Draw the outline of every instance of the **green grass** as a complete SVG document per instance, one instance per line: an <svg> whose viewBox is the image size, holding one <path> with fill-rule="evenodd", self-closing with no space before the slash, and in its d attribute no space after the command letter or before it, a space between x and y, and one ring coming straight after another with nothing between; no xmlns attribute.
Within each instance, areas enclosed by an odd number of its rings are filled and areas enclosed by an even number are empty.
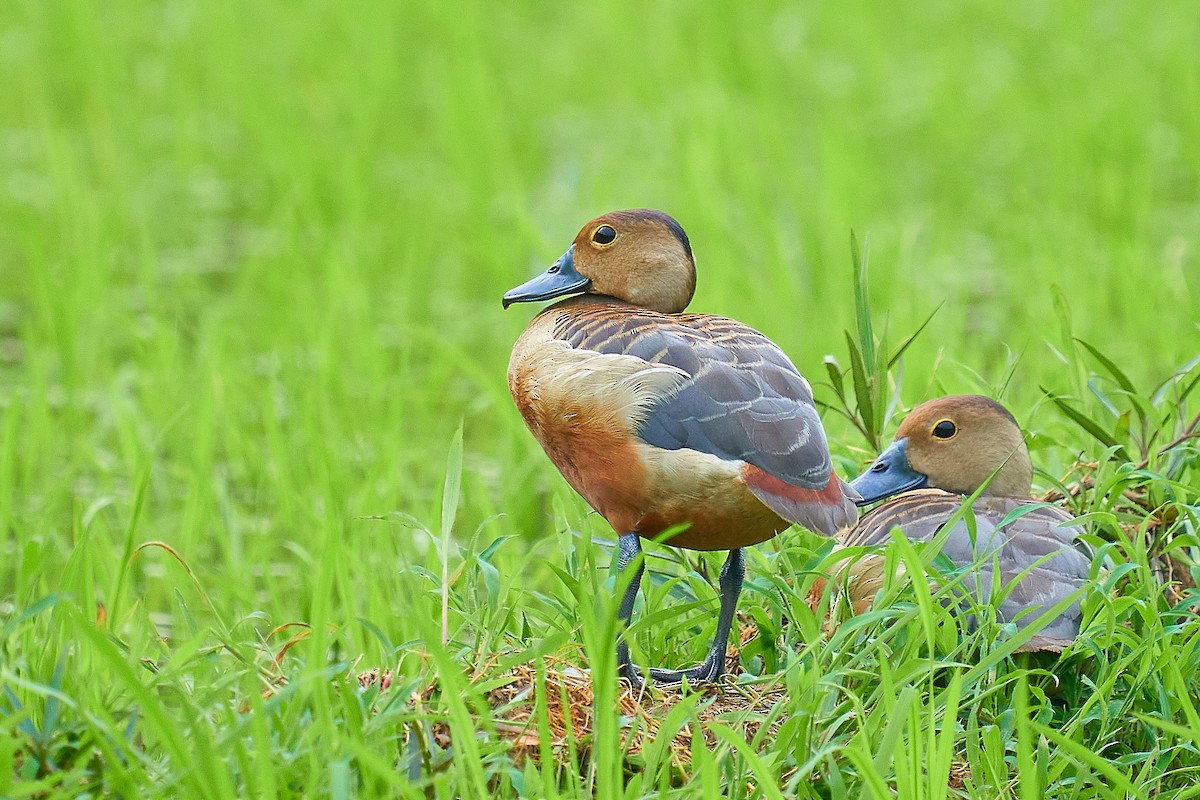
<svg viewBox="0 0 1200 800"><path fill-rule="evenodd" d="M1168 547L1196 574L1198 447L1190 440L1159 456L1200 408L1196 366L1154 398L1156 386L1200 353L1200 7L1115 2L839 4L521 4L147 3L63 4L26 1L0 5L0 679L0 797L483 796L626 797L710 794L943 797L955 764L970 768L962 793L980 797L1200 796L1200 635L1195 594L1166 601L1152 568ZM900 401L878 425L889 435L905 407L946 391L998 394L1029 430L1042 490L1073 479L1076 460L1100 462L1072 508L1088 515L1115 568L1086 600L1088 634L1061 658L1009 657L995 624L962 635L921 587L894 586L881 608L825 636L804 601L828 544L797 530L752 551L741 611L767 631L745 666L788 689L774 726L748 742L736 717L695 740L684 770L660 744L627 764L617 716L598 712L595 737L566 758L516 763L483 702L488 677L551 654L594 669L598 710L615 703L609 568L611 531L571 493L523 427L504 386L508 350L532 309L500 310L499 295L549 263L593 214L630 205L664 208L683 221L699 257L698 309L737 317L771 335L815 382L829 353L849 367L844 330L856 328L849 232L868 239L874 325L894 346L941 307L878 390ZM712 616L685 601L714 597L701 574L660 547L650 622L636 626L640 650L676 662L701 657ZM851 421L831 410L825 420L842 474L854 473L871 451ZM390 665L397 681L386 694L358 693L355 670ZM693 725L708 697L665 711L660 734ZM1157 511L1160 527L1124 499L1129 490ZM413 702L436 676L441 691Z"/></svg>

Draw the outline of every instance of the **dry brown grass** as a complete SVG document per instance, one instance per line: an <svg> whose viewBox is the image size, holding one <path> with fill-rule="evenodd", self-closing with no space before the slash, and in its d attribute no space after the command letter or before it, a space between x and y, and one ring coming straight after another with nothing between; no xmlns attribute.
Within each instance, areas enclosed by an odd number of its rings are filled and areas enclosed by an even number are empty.
<svg viewBox="0 0 1200 800"><path fill-rule="evenodd" d="M586 756L594 730L596 710L590 673L562 659L551 657L539 664L524 663L497 674L488 669L477 669L469 678L474 686L485 682L494 686L485 694L491 711L491 727L506 741L515 760L540 759L547 749L559 763L566 763L572 750ZM693 738L699 730L709 747L715 747L718 739L707 727L716 720L743 732L747 740L753 739L767 723L774 729L787 718L774 712L784 697L784 687L778 684L737 684L728 681L722 684L687 688L663 687L638 690L621 681L615 708L607 712L622 717L622 746L634 760L662 734L661 727L671 709L687 697L700 696L693 718L673 732L670 746L676 767L686 774ZM739 621L739 641L726 654L731 673L740 671L739 650L759 633L751 621ZM392 672L375 668L357 674L358 684L364 691L375 686L382 694L392 686ZM416 705L436 704L440 689L435 681L409 700ZM441 747L450 746L450 733L447 725L434 725L434 741ZM539 712L550 735L548 742L542 742Z"/></svg>

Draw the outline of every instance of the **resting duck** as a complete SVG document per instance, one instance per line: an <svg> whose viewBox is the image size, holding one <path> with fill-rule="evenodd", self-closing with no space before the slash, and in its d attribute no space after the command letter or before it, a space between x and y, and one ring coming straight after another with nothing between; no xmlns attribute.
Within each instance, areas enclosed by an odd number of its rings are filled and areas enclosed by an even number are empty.
<svg viewBox="0 0 1200 800"><path fill-rule="evenodd" d="M715 681L723 674L727 640L744 574L743 548L769 539L794 523L830 536L856 519L853 494L832 470L830 453L809 385L785 354L764 335L734 320L708 315L683 313L695 293L696 273L690 242L677 220L658 210L627 210L604 214L585 225L566 252L544 273L504 294L502 305L570 296L539 313L515 344L507 373L511 392L524 421L566 480L619 534L618 570L623 571L637 559L636 571L619 607L620 620L628 626L643 573L639 537L653 538L677 526L687 526L666 540L671 545L696 550L730 550L720 576L721 600L715 639L704 663L682 670L650 669L651 679L663 683ZM622 638L616 647L621 673L637 686L643 681Z"/></svg>
<svg viewBox="0 0 1200 800"><path fill-rule="evenodd" d="M984 597L990 596L994 575L993 556L999 568L1002 587L1025 573L998 605L998 616L1022 628L1084 585L1089 577L1091 558L1075 546L1080 530L1069 513L1057 507L1038 507L1000 527L1010 513L1031 503L1032 466L1023 436L1012 414L1000 404L984 396L946 396L917 406L900 425L893 443L882 452L867 471L850 483L865 504L898 495L867 514L838 538L843 545L872 545L886 542L892 529L899 527L910 541L931 540L963 504L964 496L986 486L971 508L977 525L974 547L965 521L957 522L941 551L956 567L979 562ZM1078 600L1019 649L1061 651L1078 636L1081 618ZM851 569L849 594L857 612L869 604L883 579L878 562L864 561ZM976 574L965 577L965 588L973 593L977 588Z"/></svg>

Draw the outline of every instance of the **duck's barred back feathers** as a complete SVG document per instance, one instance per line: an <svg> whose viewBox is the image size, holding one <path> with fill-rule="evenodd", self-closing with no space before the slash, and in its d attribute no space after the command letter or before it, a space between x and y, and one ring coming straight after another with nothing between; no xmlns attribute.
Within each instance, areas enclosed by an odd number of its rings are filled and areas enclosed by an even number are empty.
<svg viewBox="0 0 1200 800"><path fill-rule="evenodd" d="M554 326L554 336L570 343L572 347L602 353L635 356L653 364L666 364L688 374L675 390L650 409L636 432L649 445L669 450L688 448L727 459L745 461L796 487L818 491L829 484L832 468L824 435L809 386L785 354L761 333L731 319L699 314L669 315L622 305L600 303L563 309Z"/></svg>

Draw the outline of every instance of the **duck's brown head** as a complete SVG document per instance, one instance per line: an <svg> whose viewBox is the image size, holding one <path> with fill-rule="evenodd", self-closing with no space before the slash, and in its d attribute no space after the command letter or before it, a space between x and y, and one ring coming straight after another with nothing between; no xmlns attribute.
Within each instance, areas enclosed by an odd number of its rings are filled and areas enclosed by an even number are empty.
<svg viewBox="0 0 1200 800"><path fill-rule="evenodd" d="M644 209L611 212L596 218L583 227L568 250L544 273L506 293L502 299L505 308L516 302L539 301L572 294L587 293L610 296L641 307L665 313L678 313L684 310L694 294L696 280L694 260L688 238L677 221L661 211Z"/></svg>
<svg viewBox="0 0 1200 800"><path fill-rule="evenodd" d="M979 395L958 395L939 398L919 405L903 420L892 444L882 452L869 469L850 484L863 498L859 505L872 502L912 489L928 487L970 495L986 483L985 495L1028 497L1031 491L1032 467L1023 435L1010 412L994 400Z"/></svg>

